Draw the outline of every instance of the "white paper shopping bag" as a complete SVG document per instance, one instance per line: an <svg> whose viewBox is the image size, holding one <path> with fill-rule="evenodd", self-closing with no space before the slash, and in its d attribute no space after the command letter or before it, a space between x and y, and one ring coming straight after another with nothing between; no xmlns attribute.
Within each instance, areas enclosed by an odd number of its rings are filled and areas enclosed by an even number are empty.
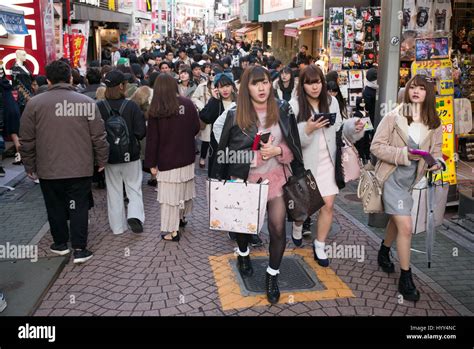
<svg viewBox="0 0 474 349"><path fill-rule="evenodd" d="M209 226L211 230L229 231L238 233L257 234L261 229L263 225L265 216L268 193L268 184L257 184L234 181L220 181L213 179L207 181L208 187L209 219Z"/></svg>

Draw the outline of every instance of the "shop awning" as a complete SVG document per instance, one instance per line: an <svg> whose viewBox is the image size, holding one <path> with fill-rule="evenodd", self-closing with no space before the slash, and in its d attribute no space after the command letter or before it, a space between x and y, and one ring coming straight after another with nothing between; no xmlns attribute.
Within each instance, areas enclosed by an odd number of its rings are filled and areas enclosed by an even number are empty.
<svg viewBox="0 0 474 349"><path fill-rule="evenodd" d="M24 14L22 11L18 11L4 6L0 6L0 32L5 32L9 34L20 35L29 35L28 30L25 23Z"/></svg>
<svg viewBox="0 0 474 349"><path fill-rule="evenodd" d="M235 35L242 36L249 32L253 31L261 27L262 26L258 24L254 24L252 25L247 25L239 29L234 31Z"/></svg>
<svg viewBox="0 0 474 349"><path fill-rule="evenodd" d="M301 30L309 29L322 25L323 19L325 18L321 17L311 17L293 23L287 24L285 26L284 36L290 36L294 37L298 36L298 31Z"/></svg>
<svg viewBox="0 0 474 349"><path fill-rule="evenodd" d="M74 3L74 20L86 20L104 22L127 23L132 24L132 15L124 13L102 9L97 7L88 6Z"/></svg>

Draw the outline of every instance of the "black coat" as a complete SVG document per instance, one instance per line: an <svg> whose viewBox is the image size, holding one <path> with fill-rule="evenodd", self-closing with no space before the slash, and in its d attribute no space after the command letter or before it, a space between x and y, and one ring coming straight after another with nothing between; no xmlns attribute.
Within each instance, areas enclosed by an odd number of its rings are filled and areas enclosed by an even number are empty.
<svg viewBox="0 0 474 349"><path fill-rule="evenodd" d="M294 158L290 165L294 175L301 175L304 171L304 166L300 140L296 120L288 102L282 100L278 100L280 115L279 124L284 138L290 150L292 151ZM236 109L231 109L228 113L222 132L217 153L225 152L227 147L229 151L250 151L258 129L255 124L248 130L243 130L236 124ZM213 167L213 172L210 177L212 178L225 179L232 177L236 177L245 180L247 180L250 169L250 163L221 164L215 161Z"/></svg>
<svg viewBox="0 0 474 349"><path fill-rule="evenodd" d="M4 129L3 130L3 135L8 136L12 134L19 134L20 122L20 111L18 103L15 100L12 93L13 87L7 79L0 79L0 91L2 106L1 111L3 115L0 115L2 119L0 123L0 130Z"/></svg>
<svg viewBox="0 0 474 349"><path fill-rule="evenodd" d="M222 100L211 97L203 109L200 111L199 116L204 123L213 125L219 116L223 113L225 109ZM209 158L208 175L210 178L214 178L210 175L213 173L212 169L214 162L218 144L215 138L213 131L211 131L210 142Z"/></svg>

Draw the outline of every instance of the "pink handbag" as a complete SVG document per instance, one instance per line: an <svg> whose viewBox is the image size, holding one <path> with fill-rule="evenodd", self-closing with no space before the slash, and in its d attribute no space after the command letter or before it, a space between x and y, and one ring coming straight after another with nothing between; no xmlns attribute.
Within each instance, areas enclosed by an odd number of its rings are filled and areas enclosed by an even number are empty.
<svg viewBox="0 0 474 349"><path fill-rule="evenodd" d="M342 148L342 164L344 175L344 181L347 183L351 181L356 180L360 178L360 166L359 155L357 150L353 144L348 141L344 136L343 138L344 145Z"/></svg>

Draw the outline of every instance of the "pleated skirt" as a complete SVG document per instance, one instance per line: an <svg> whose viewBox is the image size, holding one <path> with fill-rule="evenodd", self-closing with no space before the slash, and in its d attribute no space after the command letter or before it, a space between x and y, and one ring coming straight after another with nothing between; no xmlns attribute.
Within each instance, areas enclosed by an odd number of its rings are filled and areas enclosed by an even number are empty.
<svg viewBox="0 0 474 349"><path fill-rule="evenodd" d="M161 232L171 232L179 230L179 220L191 213L193 204L193 199L196 195L195 188L194 175L195 163L179 168L167 171L159 171L157 176L158 188L157 200L160 204L161 228Z"/></svg>

